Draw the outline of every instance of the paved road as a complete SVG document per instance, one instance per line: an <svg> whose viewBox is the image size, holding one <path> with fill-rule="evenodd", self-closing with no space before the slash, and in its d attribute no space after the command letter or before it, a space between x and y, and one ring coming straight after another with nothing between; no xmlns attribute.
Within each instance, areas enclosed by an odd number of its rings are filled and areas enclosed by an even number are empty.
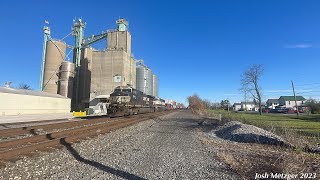
<svg viewBox="0 0 320 180"><path fill-rule="evenodd" d="M63 143L64 149L48 153L44 153L42 156L34 158L26 158L10 165L0 170L0 175L5 178L13 177L25 179L43 178L56 179L237 179L237 176L233 173L222 163L218 161L212 147L208 147L200 141L197 131L199 118L193 115L188 111L179 111L162 117L157 119L148 121L104 135L73 145Z"/></svg>

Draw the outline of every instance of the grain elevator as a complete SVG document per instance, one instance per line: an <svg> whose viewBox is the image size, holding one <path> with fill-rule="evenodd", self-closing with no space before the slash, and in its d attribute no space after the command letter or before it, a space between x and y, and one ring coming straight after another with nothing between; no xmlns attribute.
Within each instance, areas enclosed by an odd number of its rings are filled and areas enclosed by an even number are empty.
<svg viewBox="0 0 320 180"><path fill-rule="evenodd" d="M143 64L137 64L131 52L131 34L128 30L128 23L125 19L121 18L116 21L117 27L116 29L106 31L98 35L93 35L87 38L84 37L84 31L86 24L80 19L74 22L72 29L72 34L75 38L75 42L74 46L67 45L63 40L53 40L50 35L50 29L47 27L44 28L45 36L45 41L43 55L43 62L41 78L41 90L55 94L59 94L72 99L72 110L82 110L89 107L90 102L97 97L101 96L106 96L113 92L117 86L131 86L138 89L151 96L158 96L158 78L152 71ZM100 51L91 46L94 42L106 39L106 47ZM68 56L67 47L73 54L73 61L69 63L67 56Z"/></svg>

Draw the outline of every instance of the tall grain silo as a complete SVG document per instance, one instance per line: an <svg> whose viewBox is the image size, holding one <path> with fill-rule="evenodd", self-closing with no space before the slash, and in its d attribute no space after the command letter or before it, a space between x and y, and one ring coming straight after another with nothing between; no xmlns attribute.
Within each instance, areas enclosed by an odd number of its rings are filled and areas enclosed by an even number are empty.
<svg viewBox="0 0 320 180"><path fill-rule="evenodd" d="M154 73L153 76L153 96L155 97L159 97L158 92L158 78Z"/></svg>
<svg viewBox="0 0 320 180"><path fill-rule="evenodd" d="M73 86L75 70L75 64L68 61L63 61L62 64L59 69L59 73L58 88L58 94L59 94L65 97L72 98L73 92Z"/></svg>
<svg viewBox="0 0 320 180"><path fill-rule="evenodd" d="M136 88L141 91L148 95L153 95L153 75L152 70L141 64L137 66L136 71Z"/></svg>
<svg viewBox="0 0 320 180"><path fill-rule="evenodd" d="M61 41L52 40L48 41L47 40L45 62L44 68L43 86L42 90L49 93L57 94L58 86L57 84L58 80L58 76L57 76L61 63L64 61L66 53L66 43Z"/></svg>

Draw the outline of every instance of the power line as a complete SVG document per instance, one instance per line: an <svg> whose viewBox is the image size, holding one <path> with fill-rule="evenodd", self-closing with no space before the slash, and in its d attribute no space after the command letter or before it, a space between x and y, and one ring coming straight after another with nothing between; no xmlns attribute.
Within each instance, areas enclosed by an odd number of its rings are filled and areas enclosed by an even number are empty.
<svg viewBox="0 0 320 180"><path fill-rule="evenodd" d="M295 85L296 87L299 86L305 86L316 85L320 85L320 83L308 83L310 84L305 84Z"/></svg>

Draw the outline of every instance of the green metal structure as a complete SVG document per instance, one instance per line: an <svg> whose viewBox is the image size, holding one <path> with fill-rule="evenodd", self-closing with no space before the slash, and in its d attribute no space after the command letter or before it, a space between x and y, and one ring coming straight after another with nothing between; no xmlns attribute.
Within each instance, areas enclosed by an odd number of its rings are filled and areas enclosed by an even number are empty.
<svg viewBox="0 0 320 180"><path fill-rule="evenodd" d="M44 26L43 30L44 32L44 40L43 44L42 59L41 69L40 80L40 89L42 92L43 88L44 74L44 70L46 59L45 61L47 41L50 39L51 39L50 32L50 28L48 26ZM46 23L48 24L47 20Z"/></svg>
<svg viewBox="0 0 320 180"><path fill-rule="evenodd" d="M81 53L82 49L83 49L91 44L92 44L107 37L107 32L103 32L102 34L96 35L92 35L92 36L88 38L84 38L84 34L85 24L81 19L78 19L74 24L72 29L73 33L72 33L75 38L74 55L73 54L76 70L75 89L74 104L75 104L74 108L77 110L81 110L80 105L81 101L80 103L79 90L78 92L80 81L80 75L81 57Z"/></svg>

